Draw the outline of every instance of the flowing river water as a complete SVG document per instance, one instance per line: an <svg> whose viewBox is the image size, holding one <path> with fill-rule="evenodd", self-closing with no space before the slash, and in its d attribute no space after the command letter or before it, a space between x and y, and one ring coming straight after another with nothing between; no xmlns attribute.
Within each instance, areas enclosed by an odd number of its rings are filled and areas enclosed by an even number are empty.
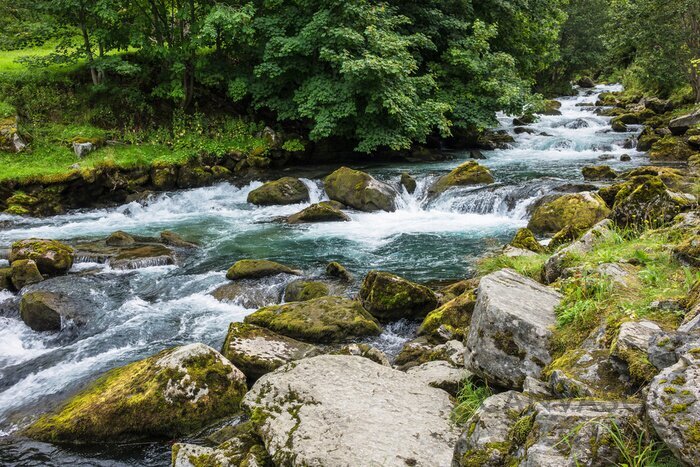
<svg viewBox="0 0 700 467"><path fill-rule="evenodd" d="M73 242L103 238L117 230L151 237L168 228L203 246L174 266L152 266L132 271L115 271L103 265L77 263L69 276L57 279L57 285L95 304L86 326L66 326L59 334L33 332L18 318L17 297L0 291L0 465L169 465L169 446L165 443L87 448L59 447L22 439L17 432L39 414L55 406L102 372L183 343L202 342L220 349L229 324L255 311L239 304L218 302L209 293L225 282L225 270L239 258L268 258L303 270L308 277L320 276L329 261L340 261L359 279L371 269L386 270L419 282L436 282L467 277L477 257L507 242L519 227L527 225L528 209L541 195L573 189L582 182L581 167L604 162L619 171L646 163L645 155L623 147L626 139L635 135L610 132L609 118L596 115L592 108L575 105L596 101L598 93L618 89L614 86L602 86L561 100L561 116L544 116L530 127L535 132L516 135L510 118L500 117L502 128L515 136L516 142L508 149L484 151L482 163L490 168L497 182L491 186L453 189L434 199L427 195L431 183L470 157L469 152L455 153L450 161L414 164L404 162L354 166L398 187L401 172L410 172L418 181L418 188L412 196L403 191L397 212L362 213L350 211L351 222L288 226L279 220L309 205L256 207L245 202L249 192L263 183L257 182L241 187L223 183L210 187L160 194L143 204L136 202L114 208L82 211L43 219L26 219L0 215L0 248L7 248L12 241L32 237L57 239ZM399 322L389 326L373 343L393 356L415 331L414 323ZM312 203L325 199L320 178L336 167L290 170L288 174L300 176L310 189ZM275 302L291 277L280 276L260 282L252 292ZM620 162L622 154L629 154L632 161Z"/></svg>

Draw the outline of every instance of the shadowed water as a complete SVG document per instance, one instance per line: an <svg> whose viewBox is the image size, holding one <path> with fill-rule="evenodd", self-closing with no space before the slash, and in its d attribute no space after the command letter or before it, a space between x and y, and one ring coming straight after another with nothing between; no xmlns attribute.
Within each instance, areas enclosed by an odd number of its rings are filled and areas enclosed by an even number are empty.
<svg viewBox="0 0 700 467"><path fill-rule="evenodd" d="M622 148L626 138L635 135L610 133L608 118L596 116L590 109L575 106L580 102L594 102L599 92L615 88L599 87L594 94L561 99L561 116L545 116L532 127L535 134L518 134L512 148L485 152L482 163L490 168L498 182L490 186L453 189L434 199L427 194L432 182L469 158L468 153L456 153L451 161L422 164L399 163L356 166L395 186L401 193L397 212L366 213L350 211L351 222L288 226L279 220L310 205L255 207L246 202L247 194L262 182L239 187L224 183L211 187L160 194L142 204L136 202L114 208L76 212L45 219L23 219L0 214L0 249L7 248L12 241L29 237L52 238L73 242L103 238L117 229L140 235L155 235L168 228L203 246L174 266L153 266L131 271L115 271L104 265L77 263L69 277L53 279L56 288L66 288L93 305L87 325L77 327L67 322L59 334L31 332L18 317L18 297L0 291L0 465L168 465L169 446L162 443L76 450L23 440L17 430L104 371L153 354L165 348L185 343L203 342L219 349L229 324L254 311L239 304L218 302L209 293L225 282L225 271L232 263L241 258L269 258L303 270L310 277L321 276L328 261L341 261L358 279L371 269L387 270L420 282L441 281L468 276L478 256L507 242L518 228L527 225L528 209L536 199L567 184L582 183L581 167L599 162L600 156L609 155L605 163L620 171L645 162L644 155ZM373 343L394 356L415 330L415 323L394 323ZM285 286L294 277L280 276L252 285L251 292L273 303L280 299ZM399 188L399 176L405 170L418 180L418 188L412 196ZM311 203L325 199L320 178L303 178L311 193ZM502 128L514 133L510 118L501 117ZM619 162L621 154L632 155L632 162ZM357 283L347 293L355 293Z"/></svg>

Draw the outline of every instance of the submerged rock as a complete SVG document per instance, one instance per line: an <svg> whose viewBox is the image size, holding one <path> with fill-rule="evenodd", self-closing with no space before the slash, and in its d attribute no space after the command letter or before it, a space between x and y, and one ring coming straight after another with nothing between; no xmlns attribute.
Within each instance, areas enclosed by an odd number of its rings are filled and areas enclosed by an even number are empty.
<svg viewBox="0 0 700 467"><path fill-rule="evenodd" d="M29 239L13 243L11 249L9 259L11 263L18 260L33 260L42 274L53 276L66 273L72 267L74 259L74 250L69 246L55 240Z"/></svg>
<svg viewBox="0 0 700 467"><path fill-rule="evenodd" d="M650 385L647 400L647 413L657 434L674 454L687 465L700 465L700 347L696 347L683 355L676 364L664 370L655 377Z"/></svg>
<svg viewBox="0 0 700 467"><path fill-rule="evenodd" d="M342 167L325 178L324 183L324 188L330 199L359 210L368 212L381 210L392 212L396 210L396 202L397 192L390 186L377 180L368 174L360 171Z"/></svg>
<svg viewBox="0 0 700 467"><path fill-rule="evenodd" d="M85 313L81 308L81 304L65 294L46 291L34 291L23 294L20 304L20 315L23 321L34 331L61 331L62 320L75 320L79 325L83 323Z"/></svg>
<svg viewBox="0 0 700 467"><path fill-rule="evenodd" d="M551 201L545 202L537 207L527 227L536 234L554 234L566 227L570 226L580 231L588 229L609 215L610 211L603 199L596 194L589 192L566 194Z"/></svg>
<svg viewBox="0 0 700 467"><path fill-rule="evenodd" d="M298 213L292 215L287 218L287 222L291 224L326 222L346 222L351 220L350 218L331 202L323 202L311 205Z"/></svg>
<svg viewBox="0 0 700 467"><path fill-rule="evenodd" d="M227 358L248 377L250 384L262 376L289 362L312 356L318 353L317 347L276 333L265 328L245 323L236 322L231 324L221 352Z"/></svg>
<svg viewBox="0 0 700 467"><path fill-rule="evenodd" d="M296 204L309 201L309 192L307 187L301 180L291 177L285 177L278 180L269 182L250 192L247 199L248 202L259 206Z"/></svg>
<svg viewBox="0 0 700 467"><path fill-rule="evenodd" d="M420 467L449 465L457 434L449 419L452 406L447 393L429 386L409 375L372 362L365 358L346 356L319 356L286 366L261 378L245 398L243 404L261 422L258 430L275 465L301 466L306 465L330 466L335 465L357 466L362 465L403 466L410 465Z"/></svg>
<svg viewBox="0 0 700 467"><path fill-rule="evenodd" d="M116 231L109 236L105 241L106 246L110 246L121 247L133 245L135 241L134 237L125 232L121 231Z"/></svg>
<svg viewBox="0 0 700 467"><path fill-rule="evenodd" d="M197 430L214 420L234 414L239 410L240 401L246 391L245 376L219 353L203 344L192 344L166 350L156 355L110 371L96 380L54 413L43 416L24 431L28 437L48 442L82 443L97 443L180 436Z"/></svg>
<svg viewBox="0 0 700 467"><path fill-rule="evenodd" d="M359 297L363 307L378 319L387 320L406 318L410 319L424 317L438 305L437 297L429 288L412 282L390 273L375 271L371 271L366 276L359 292Z"/></svg>
<svg viewBox="0 0 700 467"><path fill-rule="evenodd" d="M155 244L149 245L141 245L130 248L122 248L117 255L109 259L108 264L114 269L128 270L154 266L162 266L175 264L175 258L172 250L162 245Z"/></svg>
<svg viewBox="0 0 700 467"><path fill-rule="evenodd" d="M284 299L289 302L305 301L330 295L329 287L324 282L310 281L295 281L288 284L285 290Z"/></svg>
<svg viewBox="0 0 700 467"><path fill-rule="evenodd" d="M165 230L167 231L161 231L159 236L163 244L174 247L179 248L197 248L198 246L196 243L189 242L184 239L178 234L174 232Z"/></svg>
<svg viewBox="0 0 700 467"><path fill-rule="evenodd" d="M562 297L559 293L519 274L511 270L505 269L485 276L481 280L468 336L465 343L465 367L490 383L509 388L521 388L526 376L536 377L551 360L548 348L553 327L556 323L555 309L560 304Z"/></svg>
<svg viewBox="0 0 700 467"><path fill-rule="evenodd" d="M283 274L299 275L299 272L277 262L266 260L258 260L244 259L238 261L232 266L228 270L226 274L227 279L231 280L252 279L259 279L265 277Z"/></svg>
<svg viewBox="0 0 700 467"><path fill-rule="evenodd" d="M438 194L443 192L452 187L459 186L467 186L493 183L495 181L492 175L488 169L474 161L469 161L456 168L448 174L440 178L430 189L431 194Z"/></svg>
<svg viewBox="0 0 700 467"><path fill-rule="evenodd" d="M20 290L26 286L38 283L44 280L44 278L40 272L36 264L33 260L26 259L22 260L17 260L12 262L10 272L11 282L16 290Z"/></svg>
<svg viewBox="0 0 700 467"><path fill-rule="evenodd" d="M376 320L356 301L340 297L322 297L316 299L273 306L263 308L247 316L244 321L247 323L262 326L289 337L315 343L323 343L342 342L356 338L381 334L381 328Z"/></svg>

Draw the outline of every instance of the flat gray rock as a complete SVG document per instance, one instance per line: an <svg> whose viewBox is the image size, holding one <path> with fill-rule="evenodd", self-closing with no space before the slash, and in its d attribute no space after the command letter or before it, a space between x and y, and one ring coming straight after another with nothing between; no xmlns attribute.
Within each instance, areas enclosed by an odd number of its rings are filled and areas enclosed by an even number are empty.
<svg viewBox="0 0 700 467"><path fill-rule="evenodd" d="M470 372L463 368L457 368L445 361L432 361L408 369L406 373L427 385L444 390L453 395L456 395L461 383L472 376Z"/></svg>
<svg viewBox="0 0 700 467"><path fill-rule="evenodd" d="M458 434L450 419L452 404L446 392L430 387L417 379L404 373L375 363L366 358L352 356L324 355L292 363L262 377L244 398L243 405L248 412L256 414L261 423L257 430L276 465L321 467L400 466L446 466L450 464Z"/></svg>
<svg viewBox="0 0 700 467"><path fill-rule="evenodd" d="M526 376L538 377L541 371L551 360L548 348L551 330L556 323L555 308L560 304L562 297L559 293L511 270L505 269L488 275L481 279L469 333L465 345L465 367L479 376L492 383L508 388L521 389Z"/></svg>

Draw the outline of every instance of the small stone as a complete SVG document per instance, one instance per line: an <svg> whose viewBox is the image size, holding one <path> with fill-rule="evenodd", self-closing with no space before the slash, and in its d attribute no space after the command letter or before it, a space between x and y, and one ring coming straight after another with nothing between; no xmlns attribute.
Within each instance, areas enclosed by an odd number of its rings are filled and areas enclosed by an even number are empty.
<svg viewBox="0 0 700 467"><path fill-rule="evenodd" d="M96 148L94 144L90 142L84 142L80 143L75 141L72 145L73 150L76 156L82 159L90 153L94 151Z"/></svg>
<svg viewBox="0 0 700 467"><path fill-rule="evenodd" d="M337 262L330 262L326 268L326 274L337 279L339 279L345 282L353 282L353 277L347 270L344 266Z"/></svg>

